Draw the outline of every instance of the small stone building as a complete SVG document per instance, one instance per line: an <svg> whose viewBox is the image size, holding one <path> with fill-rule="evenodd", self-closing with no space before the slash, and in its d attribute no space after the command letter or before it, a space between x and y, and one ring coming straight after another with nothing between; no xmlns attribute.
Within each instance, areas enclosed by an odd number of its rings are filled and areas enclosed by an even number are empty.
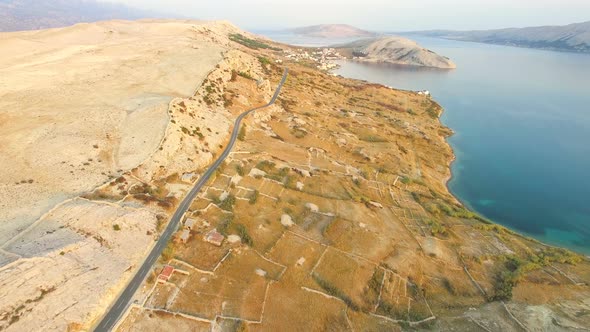
<svg viewBox="0 0 590 332"><path fill-rule="evenodd" d="M214 229L207 233L205 237L205 241L217 246L221 246L225 238L223 235L216 231L218 230Z"/></svg>
<svg viewBox="0 0 590 332"><path fill-rule="evenodd" d="M197 220L192 218L188 218L184 223L184 227L189 230L193 230L194 228L197 224Z"/></svg>
<svg viewBox="0 0 590 332"><path fill-rule="evenodd" d="M190 238L190 230L186 229L185 229L181 232L180 237L180 239L182 243L187 243L187 242Z"/></svg>

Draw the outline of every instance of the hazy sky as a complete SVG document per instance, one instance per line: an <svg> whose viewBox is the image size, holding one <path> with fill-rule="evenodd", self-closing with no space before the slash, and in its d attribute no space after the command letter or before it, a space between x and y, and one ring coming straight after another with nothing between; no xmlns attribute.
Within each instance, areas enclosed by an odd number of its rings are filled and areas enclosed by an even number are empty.
<svg viewBox="0 0 590 332"><path fill-rule="evenodd" d="M590 0L353 0L186 0L104 0L124 3L136 7L203 19L227 19L243 28L250 29L281 28L327 23L345 23L355 25L366 29L395 31L429 29L480 29L542 25L559 25L590 20Z"/></svg>

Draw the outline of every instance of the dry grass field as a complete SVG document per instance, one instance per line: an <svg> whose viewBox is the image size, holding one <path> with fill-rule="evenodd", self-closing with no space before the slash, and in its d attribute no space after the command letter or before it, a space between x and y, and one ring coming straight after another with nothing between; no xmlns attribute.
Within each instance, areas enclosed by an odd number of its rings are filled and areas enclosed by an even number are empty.
<svg viewBox="0 0 590 332"><path fill-rule="evenodd" d="M439 123L440 106L429 98L409 91L398 91L383 86L331 76L300 64L289 62L279 51L245 50L261 59L261 75L274 84L279 80L282 69L274 60L286 61L291 73L276 106L258 112L247 120L243 136L224 165L191 206L191 214L206 221L207 227L186 243L174 244L176 259L194 265L187 275L156 286L144 305L146 312L160 308L186 314L194 319L209 321L211 330L238 331L296 331L469 330L500 331L521 329L534 330L576 330L588 325L590 266L585 258L563 250L549 247L491 223L465 209L446 189L453 154L445 140L452 132ZM242 91L238 99L254 100L253 105L264 103L261 93L251 88L257 83L240 77L228 83L226 90ZM203 240L203 234L214 228L227 237L220 248ZM233 115L244 109L237 106L237 95L227 107ZM152 298L167 297L156 302L169 305L164 308L155 307ZM171 295L160 292L171 285L178 291Z"/></svg>

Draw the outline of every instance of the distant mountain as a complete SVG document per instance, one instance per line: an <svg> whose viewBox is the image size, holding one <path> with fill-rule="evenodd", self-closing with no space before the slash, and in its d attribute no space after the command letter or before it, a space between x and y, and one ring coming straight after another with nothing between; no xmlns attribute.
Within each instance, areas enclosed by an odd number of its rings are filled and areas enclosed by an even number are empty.
<svg viewBox="0 0 590 332"><path fill-rule="evenodd" d="M128 19L153 18L157 15L152 13L135 9L119 4L89 0L0 0L0 32L27 30L34 30L67 26L83 22L92 22L104 20L119 19Z"/></svg>
<svg viewBox="0 0 590 332"><path fill-rule="evenodd" d="M411 32L413 34L424 35L449 39L515 46L563 51L590 53L590 21L586 22L573 24L562 26L550 26L519 28L512 28L493 30L462 31L442 30L435 30Z"/></svg>
<svg viewBox="0 0 590 332"><path fill-rule="evenodd" d="M449 58L440 55L430 50L423 48L414 41L405 38L394 36L360 40L337 47L349 51L358 61L372 62L384 62L403 65L438 68L443 69L452 69L457 67Z"/></svg>
<svg viewBox="0 0 590 332"><path fill-rule="evenodd" d="M356 27L344 24L327 24L323 25L317 25L297 28L289 30L289 32L300 35L308 37L325 38L342 38L365 37L372 37L376 35L375 33L357 28Z"/></svg>

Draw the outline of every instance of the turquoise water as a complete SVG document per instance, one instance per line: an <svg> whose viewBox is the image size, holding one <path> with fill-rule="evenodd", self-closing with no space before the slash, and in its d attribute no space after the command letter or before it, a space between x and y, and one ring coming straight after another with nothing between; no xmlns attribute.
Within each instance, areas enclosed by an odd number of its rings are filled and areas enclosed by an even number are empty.
<svg viewBox="0 0 590 332"><path fill-rule="evenodd" d="M458 157L452 166L453 177L449 183L450 190L469 207L493 221L551 244L567 247L582 253L590 254L590 140L590 55L564 53L426 38L411 37L423 46L452 59L458 66L457 70L446 71L405 67L383 64L367 64L344 62L336 74L385 84L396 88L415 90L428 89L445 110L441 121L457 133L448 140Z"/></svg>

